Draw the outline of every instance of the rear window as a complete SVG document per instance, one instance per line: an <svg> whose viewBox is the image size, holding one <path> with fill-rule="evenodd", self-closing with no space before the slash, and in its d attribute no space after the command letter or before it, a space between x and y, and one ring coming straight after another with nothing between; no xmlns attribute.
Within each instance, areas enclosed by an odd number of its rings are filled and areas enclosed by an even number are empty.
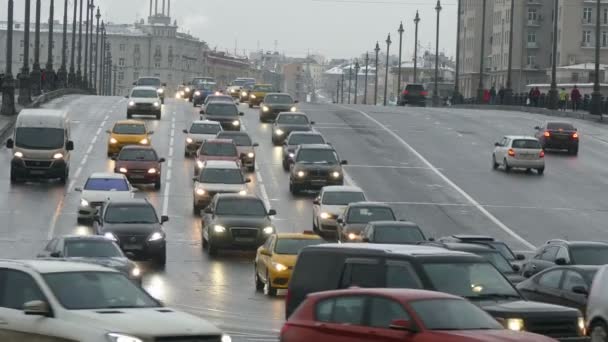
<svg viewBox="0 0 608 342"><path fill-rule="evenodd" d="M144 125L140 124L119 124L115 125L112 132L116 134L130 134L141 135L146 133L146 130Z"/></svg>
<svg viewBox="0 0 608 342"><path fill-rule="evenodd" d="M190 129L190 133L195 134L216 134L222 130L220 125L216 124L203 124L193 123Z"/></svg>
<svg viewBox="0 0 608 342"><path fill-rule="evenodd" d="M207 143L202 146L202 152L204 155L219 156L237 156L237 151L236 146L232 143Z"/></svg>
<svg viewBox="0 0 608 342"><path fill-rule="evenodd" d="M403 227L392 225L388 225L386 226L375 226L374 230L373 243L411 244L426 240L421 231L418 227Z"/></svg>
<svg viewBox="0 0 608 342"><path fill-rule="evenodd" d="M297 255L301 249L308 246L320 244L324 242L322 239L297 239L285 238L281 238L277 241L274 253L278 254Z"/></svg>
<svg viewBox="0 0 608 342"><path fill-rule="evenodd" d="M539 142L535 140L517 139L518 140L513 140L512 145L513 148L532 149L541 149L540 143Z"/></svg>
<svg viewBox="0 0 608 342"><path fill-rule="evenodd" d="M294 145L315 144L325 144L325 140L324 140L323 136L316 134L294 134L289 137L288 141L288 145Z"/></svg>
<svg viewBox="0 0 608 342"><path fill-rule="evenodd" d="M253 87L253 91L260 92L271 92L273 91L273 87L271 86L261 85L257 85Z"/></svg>
<svg viewBox="0 0 608 342"><path fill-rule="evenodd" d="M554 130L575 130L574 126L572 124L568 123L551 122L553 123L547 123L547 129Z"/></svg>
<svg viewBox="0 0 608 342"><path fill-rule="evenodd" d="M228 132L224 133L219 133L217 136L218 139L229 139L233 141L237 146L250 146L254 145L250 138L247 134L232 134Z"/></svg>
<svg viewBox="0 0 608 342"><path fill-rule="evenodd" d="M406 86L406 90L411 91L423 91L424 89L424 87L422 85L418 84L411 84Z"/></svg>

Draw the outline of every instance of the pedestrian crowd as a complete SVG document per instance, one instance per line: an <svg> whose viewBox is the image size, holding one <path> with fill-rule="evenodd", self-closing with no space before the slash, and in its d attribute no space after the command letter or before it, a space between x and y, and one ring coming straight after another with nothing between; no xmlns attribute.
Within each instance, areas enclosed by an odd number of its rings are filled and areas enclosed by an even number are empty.
<svg viewBox="0 0 608 342"><path fill-rule="evenodd" d="M559 106L560 110L565 111L570 107L572 111L576 111L580 108L583 101L583 97L577 85L574 85L570 91L563 87L559 92ZM482 100L484 104L497 105L506 104L505 100L506 90L502 85L498 91L494 85L489 89L484 89L483 92ZM526 105L532 107L542 107L542 104L546 102L547 94L541 92L539 87L532 87L527 95ZM589 97L585 94L585 98Z"/></svg>

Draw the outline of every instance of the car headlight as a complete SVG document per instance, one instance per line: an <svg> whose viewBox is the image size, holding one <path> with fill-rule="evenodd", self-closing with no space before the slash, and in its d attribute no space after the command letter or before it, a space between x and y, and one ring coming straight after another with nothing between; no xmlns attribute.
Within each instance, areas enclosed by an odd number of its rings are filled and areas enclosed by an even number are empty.
<svg viewBox="0 0 608 342"><path fill-rule="evenodd" d="M280 129L277 129L275 132L276 135L280 136L284 134L284 131Z"/></svg>
<svg viewBox="0 0 608 342"><path fill-rule="evenodd" d="M123 167L119 169L119 172L123 173L127 173L128 170L125 168Z"/></svg>
<svg viewBox="0 0 608 342"><path fill-rule="evenodd" d="M297 176L301 178L305 177L306 173L303 171L298 171L297 174Z"/></svg>
<svg viewBox="0 0 608 342"><path fill-rule="evenodd" d="M186 92L190 92L192 90L188 87L186 87L185 90Z"/></svg>
<svg viewBox="0 0 608 342"><path fill-rule="evenodd" d="M224 233L226 230L227 229L223 226L219 225L215 225L214 228L214 232L219 233Z"/></svg>
<svg viewBox="0 0 608 342"><path fill-rule="evenodd" d="M226 334L222 335L221 340L221 342L232 342L232 340L230 336L228 335L224 335Z"/></svg>
<svg viewBox="0 0 608 342"><path fill-rule="evenodd" d="M325 212L324 212L320 214L321 219L327 219L331 218L331 215Z"/></svg>
<svg viewBox="0 0 608 342"><path fill-rule="evenodd" d="M241 95L242 96L244 97L247 96L247 92L242 92Z"/></svg>
<svg viewBox="0 0 608 342"><path fill-rule="evenodd" d="M201 95L200 91L197 91L193 94L196 96L200 96Z"/></svg>
<svg viewBox="0 0 608 342"><path fill-rule="evenodd" d="M297 110L298 109L294 106L295 107L291 107L291 112L296 112Z"/></svg>
<svg viewBox="0 0 608 342"><path fill-rule="evenodd" d="M53 156L53 158L57 160L58 159L62 159L64 157L62 153L55 153Z"/></svg>
<svg viewBox="0 0 608 342"><path fill-rule="evenodd" d="M524 320L519 318L508 318L510 319L506 319L506 325L507 329L514 331L523 331L524 329Z"/></svg>
<svg viewBox="0 0 608 342"><path fill-rule="evenodd" d="M291 158L294 158L295 156L295 154L294 153L290 153L287 155Z"/></svg>
<svg viewBox="0 0 608 342"><path fill-rule="evenodd" d="M196 190L196 194L200 196L202 196L206 194L206 191L202 189L200 189L200 188Z"/></svg>
<svg viewBox="0 0 608 342"><path fill-rule="evenodd" d="M353 233L349 233L348 235L348 239L351 240L355 240L357 237L357 235Z"/></svg>
<svg viewBox="0 0 608 342"><path fill-rule="evenodd" d="M243 196L247 195L247 191L245 190L241 190L240 192L239 190L239 195Z"/></svg>
<svg viewBox="0 0 608 342"><path fill-rule="evenodd" d="M133 101L131 101L127 104L131 107L135 106L135 102Z"/></svg>
<svg viewBox="0 0 608 342"><path fill-rule="evenodd" d="M163 94L164 93L164 89L161 88L157 90L158 95L159 94Z"/></svg>
<svg viewBox="0 0 608 342"><path fill-rule="evenodd" d="M112 240L113 241L118 241L117 237L112 233L110 232L106 232L104 235L105 238L108 239Z"/></svg>
<svg viewBox="0 0 608 342"><path fill-rule="evenodd" d="M133 268L131 272L131 276L135 277L139 277L141 275L141 271L138 267L134 267L136 268Z"/></svg>
<svg viewBox="0 0 608 342"><path fill-rule="evenodd" d="M265 106L262 107L263 112L268 112L270 110L269 107Z"/></svg>
<svg viewBox="0 0 608 342"><path fill-rule="evenodd" d="M145 145L146 145L150 142L149 141L147 138L143 138L145 139L140 140L140 144Z"/></svg>
<svg viewBox="0 0 608 342"><path fill-rule="evenodd" d="M274 227L270 226L263 228L263 230L264 234L269 235L273 233L274 233Z"/></svg>
<svg viewBox="0 0 608 342"><path fill-rule="evenodd" d="M256 97L256 95L252 94L251 93L250 98L255 99Z"/></svg>
<svg viewBox="0 0 608 342"><path fill-rule="evenodd" d="M84 207L88 207L89 206L89 202L87 200L83 199L81 199L80 205Z"/></svg>
<svg viewBox="0 0 608 342"><path fill-rule="evenodd" d="M160 240L164 238L163 234L162 234L159 232L154 232L153 235L152 233L148 239L148 241L156 241Z"/></svg>
<svg viewBox="0 0 608 342"><path fill-rule="evenodd" d="M110 142L111 144L115 144L118 143L117 139L113 138L110 138Z"/></svg>
<svg viewBox="0 0 608 342"><path fill-rule="evenodd" d="M14 153L14 156L18 158L22 158L23 157L23 153L19 151L18 151Z"/></svg>
<svg viewBox="0 0 608 342"><path fill-rule="evenodd" d="M334 172L333 171L332 176L334 178L339 178L341 176L340 172L336 172L338 171Z"/></svg>
<svg viewBox="0 0 608 342"><path fill-rule="evenodd" d="M252 158L256 155L252 152L250 152L247 154L248 158Z"/></svg>
<svg viewBox="0 0 608 342"><path fill-rule="evenodd" d="M157 172L158 171L154 168L150 168L148 171L149 174L153 174Z"/></svg>
<svg viewBox="0 0 608 342"><path fill-rule="evenodd" d="M128 335L116 333L109 333L105 336L107 336L109 341L112 342L143 342L143 340L139 339L139 338Z"/></svg>
<svg viewBox="0 0 608 342"><path fill-rule="evenodd" d="M276 271L280 272L284 271L288 269L288 267L280 263L276 262L272 262L273 267L277 270Z"/></svg>
<svg viewBox="0 0 608 342"><path fill-rule="evenodd" d="M197 161L197 167L200 169L202 169L204 165L202 161L198 160Z"/></svg>
<svg viewBox="0 0 608 342"><path fill-rule="evenodd" d="M585 321L583 317L578 317L578 322L577 320L579 331L581 336L586 336L586 326Z"/></svg>
<svg viewBox="0 0 608 342"><path fill-rule="evenodd" d="M221 95L221 92L217 91L214 93L214 94L218 96Z"/></svg>
<svg viewBox="0 0 608 342"><path fill-rule="evenodd" d="M153 103L154 107L158 107L161 105L157 102L155 102Z"/></svg>
<svg viewBox="0 0 608 342"><path fill-rule="evenodd" d="M191 143L193 143L193 139L189 137L187 139L186 137L186 142L190 144Z"/></svg>
<svg viewBox="0 0 608 342"><path fill-rule="evenodd" d="M240 121L239 120L235 120L232 122L233 126L238 126L240 125Z"/></svg>

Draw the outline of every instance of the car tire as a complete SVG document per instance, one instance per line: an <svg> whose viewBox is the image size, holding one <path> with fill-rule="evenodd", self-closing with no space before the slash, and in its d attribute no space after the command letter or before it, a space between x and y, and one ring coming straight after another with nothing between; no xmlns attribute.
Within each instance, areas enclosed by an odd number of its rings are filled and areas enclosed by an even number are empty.
<svg viewBox="0 0 608 342"><path fill-rule="evenodd" d="M184 152L184 157L187 158L191 157L190 156L190 153L187 151Z"/></svg>
<svg viewBox="0 0 608 342"><path fill-rule="evenodd" d="M499 165L496 161L495 156L494 154L492 157L492 166L493 170L494 170L498 169Z"/></svg>
<svg viewBox="0 0 608 342"><path fill-rule="evenodd" d="M15 184L18 183L18 178L16 173L11 167L10 176L10 182L11 184Z"/></svg>
<svg viewBox="0 0 608 342"><path fill-rule="evenodd" d="M211 240L208 240L207 243L207 249L209 256L214 257L212 256L217 256L218 252L217 246L216 248L212 243Z"/></svg>
<svg viewBox="0 0 608 342"><path fill-rule="evenodd" d="M282 166L284 170L285 171L289 171L289 169L287 161L284 158L282 162Z"/></svg>
<svg viewBox="0 0 608 342"><path fill-rule="evenodd" d="M264 285L264 294L271 297L276 297L277 295L277 289L272 286L268 272L266 274L266 282Z"/></svg>
<svg viewBox="0 0 608 342"><path fill-rule="evenodd" d="M290 183L290 191L294 196L298 195L300 191L299 187L295 185Z"/></svg>
<svg viewBox="0 0 608 342"><path fill-rule="evenodd" d="M313 232L314 232L318 234L319 234L320 231L317 223L316 222L315 218L313 216L312 221Z"/></svg>
<svg viewBox="0 0 608 342"><path fill-rule="evenodd" d="M164 251L162 252L154 258L154 261L156 265L162 268L164 268L166 264L166 250L162 250Z"/></svg>
<svg viewBox="0 0 608 342"><path fill-rule="evenodd" d="M249 105L249 108L253 108L253 104L249 103L248 107Z"/></svg>
<svg viewBox="0 0 608 342"><path fill-rule="evenodd" d="M63 176L59 177L59 180L60 184L64 185L66 184L69 177L69 168L66 168Z"/></svg>
<svg viewBox="0 0 608 342"><path fill-rule="evenodd" d="M163 98L161 98L161 104L164 104L165 103L165 99Z"/></svg>
<svg viewBox="0 0 608 342"><path fill-rule="evenodd" d="M600 320L596 321L594 321L591 325L589 329L589 334L591 342L608 342L608 329L606 325L607 324Z"/></svg>
<svg viewBox="0 0 608 342"><path fill-rule="evenodd" d="M157 113L159 114L156 114L156 119L159 120L161 119L161 113Z"/></svg>
<svg viewBox="0 0 608 342"><path fill-rule="evenodd" d="M193 202L193 213L195 216L199 216L200 214L201 208L196 205Z"/></svg>
<svg viewBox="0 0 608 342"><path fill-rule="evenodd" d="M568 151L570 155L574 155L574 156L578 155L578 147L573 147L575 148L570 148Z"/></svg>
<svg viewBox="0 0 608 342"><path fill-rule="evenodd" d="M132 118L132 114L128 113L127 114L127 119L131 119Z"/></svg>
<svg viewBox="0 0 608 342"><path fill-rule="evenodd" d="M543 175L544 173L545 168L544 167L542 168L537 169L538 176L539 175Z"/></svg>
<svg viewBox="0 0 608 342"><path fill-rule="evenodd" d="M265 284L261 280L259 277L257 267L254 266L254 279L256 292L261 292L264 288Z"/></svg>
<svg viewBox="0 0 608 342"><path fill-rule="evenodd" d="M160 179L158 180L154 183L154 188L155 190L159 190L161 187L161 181Z"/></svg>
<svg viewBox="0 0 608 342"><path fill-rule="evenodd" d="M507 160L506 159L506 157L503 162L504 168L506 173L509 173L511 170L512 169L510 165L509 167Z"/></svg>

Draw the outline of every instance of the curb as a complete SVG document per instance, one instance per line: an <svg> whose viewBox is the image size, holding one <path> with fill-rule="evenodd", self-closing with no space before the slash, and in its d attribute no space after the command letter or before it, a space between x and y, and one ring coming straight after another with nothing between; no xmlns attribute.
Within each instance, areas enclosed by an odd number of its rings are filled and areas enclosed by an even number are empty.
<svg viewBox="0 0 608 342"><path fill-rule="evenodd" d="M602 117L584 112L575 112L567 111L551 110L544 108L521 106L492 105L452 105L451 108L464 109L487 110L515 111L524 112L532 114L536 114L559 117L564 117L592 121L603 124L608 122L599 119Z"/></svg>

